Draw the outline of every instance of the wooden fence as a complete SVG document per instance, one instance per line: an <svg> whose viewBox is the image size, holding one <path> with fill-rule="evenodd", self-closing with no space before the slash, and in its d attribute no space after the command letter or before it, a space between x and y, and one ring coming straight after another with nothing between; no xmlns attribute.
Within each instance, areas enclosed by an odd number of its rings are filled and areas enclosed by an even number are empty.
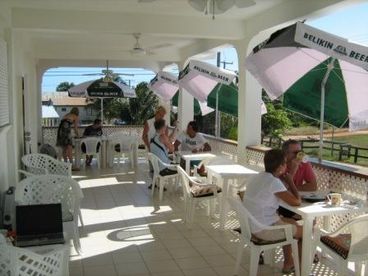
<svg viewBox="0 0 368 276"><path fill-rule="evenodd" d="M330 152L330 155L333 156L337 154L340 161L344 159L353 157L354 163L358 163L359 159L363 159L368 160L368 148L355 146L344 142L333 141L329 140L324 140L323 147L324 150ZM319 139L307 139L297 140L300 142L302 149L308 153L313 150L319 150ZM275 148L281 148L282 143L284 142L283 139L276 137L262 137L262 144L268 147Z"/></svg>

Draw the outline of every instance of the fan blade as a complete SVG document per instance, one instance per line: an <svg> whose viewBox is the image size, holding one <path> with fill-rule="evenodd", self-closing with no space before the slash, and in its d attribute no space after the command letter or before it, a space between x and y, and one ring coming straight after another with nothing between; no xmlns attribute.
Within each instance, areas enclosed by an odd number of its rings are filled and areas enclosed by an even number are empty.
<svg viewBox="0 0 368 276"><path fill-rule="evenodd" d="M235 0L235 5L239 8L244 8L249 7L256 4L256 2L251 0Z"/></svg>
<svg viewBox="0 0 368 276"><path fill-rule="evenodd" d="M215 4L215 8L219 9L220 11L224 12L228 10L232 7L233 7L234 3L234 0L216 0L214 2ZM211 8L210 11L211 12L212 12ZM218 13L220 13L219 11Z"/></svg>
<svg viewBox="0 0 368 276"><path fill-rule="evenodd" d="M164 43L162 44L157 45L150 47L146 48L146 51L153 50L157 49L164 48L172 46L172 44L170 43Z"/></svg>
<svg viewBox="0 0 368 276"><path fill-rule="evenodd" d="M157 0L138 0L138 3L148 3L156 1Z"/></svg>
<svg viewBox="0 0 368 276"><path fill-rule="evenodd" d="M125 76L129 76L134 77L135 75L136 74L122 73L114 73L114 75Z"/></svg>
<svg viewBox="0 0 368 276"><path fill-rule="evenodd" d="M105 74L99 73L88 73L86 74L81 74L81 76L98 76L103 75Z"/></svg>
<svg viewBox="0 0 368 276"><path fill-rule="evenodd" d="M204 12L207 6L207 0L188 0L188 3L195 9L199 11Z"/></svg>

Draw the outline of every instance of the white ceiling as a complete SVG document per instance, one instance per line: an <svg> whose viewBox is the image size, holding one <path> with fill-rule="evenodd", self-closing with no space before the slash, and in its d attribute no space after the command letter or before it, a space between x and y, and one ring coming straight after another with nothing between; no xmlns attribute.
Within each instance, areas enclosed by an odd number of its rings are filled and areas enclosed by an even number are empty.
<svg viewBox="0 0 368 276"><path fill-rule="evenodd" d="M256 4L250 7L241 9L234 7L212 20L210 15L205 15L193 9L186 0L157 0L150 3L138 3L138 0L0 0L0 15L6 13L11 15L11 26L19 40L27 42L29 52L38 60L53 60L53 65L59 60L65 65L67 60L71 63L88 64L93 60L102 65L107 59L125 66L141 61L151 65L156 62L161 64L183 61L190 56L220 45L243 39L248 34L249 30L267 28L301 16L341 1L339 0L255 0ZM150 55L133 55L130 51L135 43L132 33L141 33L140 45L144 48L153 48ZM164 47L156 48L160 45L167 45Z"/></svg>

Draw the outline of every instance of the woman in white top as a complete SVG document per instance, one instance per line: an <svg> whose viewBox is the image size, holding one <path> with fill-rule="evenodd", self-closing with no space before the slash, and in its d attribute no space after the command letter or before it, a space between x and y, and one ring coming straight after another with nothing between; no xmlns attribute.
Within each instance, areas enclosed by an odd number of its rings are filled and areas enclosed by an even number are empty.
<svg viewBox="0 0 368 276"><path fill-rule="evenodd" d="M264 158L265 172L261 172L256 176L247 184L243 199L243 204L252 215L262 224L267 226L287 223L293 225L293 236L300 241L302 236L302 227L296 224L294 220L280 217L277 212L279 205L279 201L282 200L290 205L297 206L302 202L296 187L291 183L287 188L282 182L279 177L283 175L286 169L286 160L284 154L281 150L272 149L266 153ZM284 230L278 231L263 230L251 224L252 233L258 238L265 240L280 240L284 238ZM284 260L283 273L288 273L293 271L293 261L291 251L291 245L283 246L284 256Z"/></svg>

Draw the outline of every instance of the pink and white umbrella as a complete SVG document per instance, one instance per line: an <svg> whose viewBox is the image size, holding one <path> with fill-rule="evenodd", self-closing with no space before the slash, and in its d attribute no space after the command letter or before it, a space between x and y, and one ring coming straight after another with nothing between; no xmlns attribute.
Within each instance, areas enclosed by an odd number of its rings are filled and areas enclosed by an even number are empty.
<svg viewBox="0 0 368 276"><path fill-rule="evenodd" d="M157 74L150 82L147 87L151 90L165 101L169 101L175 94L178 91L179 87L178 78L173 74L163 71L161 71L157 73Z"/></svg>
<svg viewBox="0 0 368 276"><path fill-rule="evenodd" d="M208 96L218 83L221 83L229 85L233 81L236 76L234 72L216 67L216 66L201 61L195 60L191 60L184 70L181 71L179 75L179 85L195 97L200 102L205 102Z"/></svg>

